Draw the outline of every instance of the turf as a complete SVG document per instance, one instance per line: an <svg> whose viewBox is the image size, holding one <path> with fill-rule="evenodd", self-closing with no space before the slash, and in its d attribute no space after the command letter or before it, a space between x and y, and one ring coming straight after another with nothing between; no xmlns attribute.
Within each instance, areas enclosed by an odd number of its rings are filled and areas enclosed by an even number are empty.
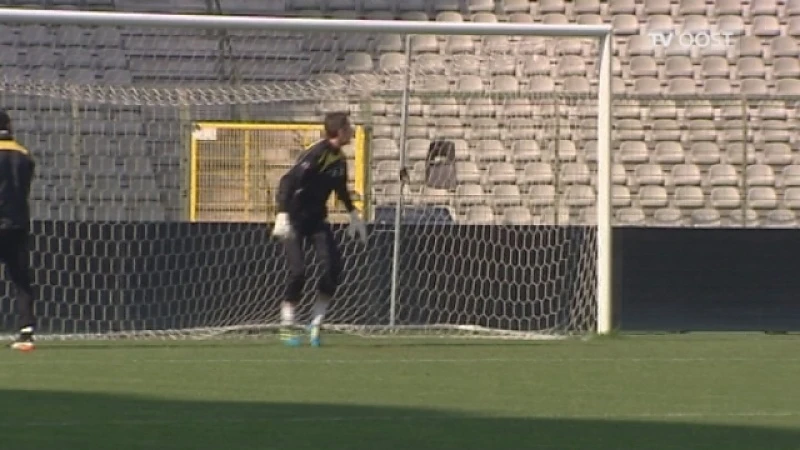
<svg viewBox="0 0 800 450"><path fill-rule="evenodd" d="M713 335L616 337L586 341L526 342L361 339L352 337L332 337L324 348L284 348L272 340L106 343L43 343L30 354L0 353L0 404L6 413L0 423L0 447L45 450L217 449L412 450L527 449L656 450L719 449L800 450L800 340L797 336Z"/></svg>

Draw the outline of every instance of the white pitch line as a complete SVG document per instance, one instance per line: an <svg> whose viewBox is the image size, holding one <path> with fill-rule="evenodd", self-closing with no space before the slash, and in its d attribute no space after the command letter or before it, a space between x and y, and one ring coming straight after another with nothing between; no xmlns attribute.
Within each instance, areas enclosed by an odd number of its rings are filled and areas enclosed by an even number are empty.
<svg viewBox="0 0 800 450"><path fill-rule="evenodd" d="M800 362L800 358L712 358L700 357L678 358L550 358L481 358L447 359L429 358L407 359L298 359L286 358L280 359L268 358L264 359L250 358L221 358L196 359L190 358L167 358L161 359L157 358L113 360L79 359L20 359L0 362L0 366L8 365L53 364L82 365L88 364L123 365L144 363L163 364L314 364L322 365L373 364L464 364L487 363L517 363L521 362L538 363L570 363L574 362L587 363L703 363L730 362Z"/></svg>
<svg viewBox="0 0 800 450"><path fill-rule="evenodd" d="M775 418L800 417L800 411L747 411L743 412L718 413L708 412L664 412L618 413L612 413L577 415L560 414L541 416L519 417L497 416L498 417L429 415L399 416L331 416L236 418L217 418L174 420L162 419L126 419L91 421L56 421L0 422L0 428L33 427L49 427L124 426L175 426L220 423L236 424L280 422L285 423L295 423L312 422L316 423L335 422L392 422L409 421L416 422L449 421L504 420L508 419L527 420L569 419L577 420L608 419L709 418Z"/></svg>

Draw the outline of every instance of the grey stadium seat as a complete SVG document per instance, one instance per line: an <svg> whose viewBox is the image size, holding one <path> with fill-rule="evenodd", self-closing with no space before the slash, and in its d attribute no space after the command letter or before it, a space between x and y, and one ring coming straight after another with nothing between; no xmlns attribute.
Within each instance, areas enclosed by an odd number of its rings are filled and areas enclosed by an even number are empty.
<svg viewBox="0 0 800 450"><path fill-rule="evenodd" d="M654 186L643 186L639 189L638 196L640 205L645 208L661 208L666 206L668 202L668 195L666 189L662 186Z"/></svg>
<svg viewBox="0 0 800 450"><path fill-rule="evenodd" d="M732 34L734 36L740 36L744 34L746 30L746 26L742 17L738 15L723 15L718 17L717 27L720 33Z"/></svg>
<svg viewBox="0 0 800 450"><path fill-rule="evenodd" d="M512 147L512 157L515 162L524 164L529 162L541 160L541 151L538 143L534 140L518 140L513 142Z"/></svg>
<svg viewBox="0 0 800 450"><path fill-rule="evenodd" d="M454 55L462 53L471 53L475 51L475 42L471 36L463 35L454 35L452 36L448 36L445 42L445 49L448 54L452 54Z"/></svg>
<svg viewBox="0 0 800 450"><path fill-rule="evenodd" d="M566 188L565 194L565 204L570 207L577 208L586 208L596 204L595 194L594 190L591 186L583 185L571 185Z"/></svg>
<svg viewBox="0 0 800 450"><path fill-rule="evenodd" d="M793 210L800 210L800 187L791 187L786 189L785 188L783 202L786 207Z"/></svg>
<svg viewBox="0 0 800 450"><path fill-rule="evenodd" d="M702 208L705 204L705 198L703 190L698 186L679 186L674 193L675 205L683 209L695 209Z"/></svg>
<svg viewBox="0 0 800 450"><path fill-rule="evenodd" d="M763 15L768 15L777 16L779 13L778 8L778 4L776 0L752 0L750 7L750 14L754 16Z"/></svg>
<svg viewBox="0 0 800 450"><path fill-rule="evenodd" d="M493 211L491 207L483 205L480 206L474 206L470 208L467 212L466 217L466 221L471 224L495 224L495 216Z"/></svg>
<svg viewBox="0 0 800 450"><path fill-rule="evenodd" d="M696 164L711 165L719 163L721 160L721 153L717 144L712 142L695 142L691 144L690 151L690 158L692 162ZM707 132L713 135L714 131L713 129Z"/></svg>
<svg viewBox="0 0 800 450"><path fill-rule="evenodd" d="M480 183L481 179L481 175L475 162L463 161L456 162L457 180L461 183Z"/></svg>
<svg viewBox="0 0 800 450"><path fill-rule="evenodd" d="M790 210L784 209L776 209L769 212L765 217L764 226L772 228L792 228L797 227L797 219L795 213Z"/></svg>
<svg viewBox="0 0 800 450"><path fill-rule="evenodd" d="M496 185L492 190L491 202L495 208L501 208L517 206L521 205L522 201L521 194L518 186L511 184L504 184L500 185Z"/></svg>
<svg viewBox="0 0 800 450"><path fill-rule="evenodd" d="M741 207L741 197L739 189L729 186L723 186L721 187L715 187L711 189L710 196L710 200L712 207L719 209L733 209Z"/></svg>
<svg viewBox="0 0 800 450"><path fill-rule="evenodd" d="M517 175L513 164L500 162L502 163L493 163L488 166L487 171L487 182L494 184L503 184L516 183Z"/></svg>
<svg viewBox="0 0 800 450"><path fill-rule="evenodd" d="M634 77L654 77L658 76L658 67L656 61L653 57L641 55L632 58L630 62L630 74ZM727 68L727 61L726 66Z"/></svg>
<svg viewBox="0 0 800 450"><path fill-rule="evenodd" d="M648 14L647 16L646 29L648 33L655 32L671 32L675 30L675 25L673 20L671 16L663 14Z"/></svg>
<svg viewBox="0 0 800 450"><path fill-rule="evenodd" d="M487 195L480 184L463 184L456 187L456 198L455 196L456 203L460 207L469 207L471 206L485 204L487 200Z"/></svg>
<svg viewBox="0 0 800 450"><path fill-rule="evenodd" d="M617 210L616 215L617 220L621 225L636 226L640 226L645 225L646 219L645 212L638 208L624 208Z"/></svg>
<svg viewBox="0 0 800 450"><path fill-rule="evenodd" d="M661 164L679 164L685 162L685 156L683 148L679 142L671 141L663 141L658 143L657 141L654 152L654 162Z"/></svg>
<svg viewBox="0 0 800 450"><path fill-rule="evenodd" d="M773 73L777 79L785 78L794 79L800 78L800 61L795 57L788 58L783 57L773 61Z"/></svg>
<svg viewBox="0 0 800 450"><path fill-rule="evenodd" d="M637 185L664 185L664 175L662 167L657 164L640 164L634 170L634 175Z"/></svg>
<svg viewBox="0 0 800 450"><path fill-rule="evenodd" d="M721 217L719 212L714 209L703 208L693 211L691 215L691 222L694 227L719 227L721 224Z"/></svg>
<svg viewBox="0 0 800 450"><path fill-rule="evenodd" d="M508 152L501 141L497 140L483 140L476 143L475 160L479 162L504 162L508 160L509 156Z"/></svg>
<svg viewBox="0 0 800 450"><path fill-rule="evenodd" d="M668 78L687 77L692 77L694 74L694 69L690 58L683 56L672 56L667 58L664 69L664 73Z"/></svg>
<svg viewBox="0 0 800 450"><path fill-rule="evenodd" d="M587 164L580 163L567 163L562 166L560 177L560 182L567 184L583 184L587 185L591 183L592 174Z"/></svg>
<svg viewBox="0 0 800 450"><path fill-rule="evenodd" d="M705 15L707 11L706 1L702 0L682 0L679 2L678 13L681 15Z"/></svg>
<svg viewBox="0 0 800 450"><path fill-rule="evenodd" d="M555 187L551 185L535 185L531 186L525 198L528 205L535 209L546 207L554 205L556 196Z"/></svg>
<svg viewBox="0 0 800 450"><path fill-rule="evenodd" d="M724 15L728 14L733 15L742 15L742 2L738 0L715 0L713 9L716 14L720 15Z"/></svg>
<svg viewBox="0 0 800 450"><path fill-rule="evenodd" d="M656 210L653 214L653 225L659 227L678 227L684 225L684 218L682 213L679 209L667 207Z"/></svg>
<svg viewBox="0 0 800 450"><path fill-rule="evenodd" d="M778 198L774 189L770 187L761 186L748 189L747 198L749 207L758 210L773 209L777 207L778 203Z"/></svg>
<svg viewBox="0 0 800 450"><path fill-rule="evenodd" d="M781 180L780 185L787 187L795 187L800 186L800 165L789 165L784 167L781 174Z"/></svg>
<svg viewBox="0 0 800 450"><path fill-rule="evenodd" d="M612 207L617 208L623 207L627 207L631 205L631 194L629 188L626 186L616 185L612 185Z"/></svg>
<svg viewBox="0 0 800 450"><path fill-rule="evenodd" d="M733 165L727 164L717 164L710 167L708 173L708 184L713 187L716 186L739 186L740 179L736 169Z"/></svg>
<svg viewBox="0 0 800 450"><path fill-rule="evenodd" d="M628 164L637 164L649 162L650 156L645 142L641 141L625 141L620 144L619 157L620 162Z"/></svg>
<svg viewBox="0 0 800 450"><path fill-rule="evenodd" d="M573 12L577 14L599 14L601 10L600 0L575 0L573 6Z"/></svg>
<svg viewBox="0 0 800 450"><path fill-rule="evenodd" d="M529 210L523 207L513 207L509 208L506 208L503 212L501 223L507 225L528 225L533 222L533 218Z"/></svg>
<svg viewBox="0 0 800 450"><path fill-rule="evenodd" d="M760 15L752 18L751 32L754 36L763 37L771 37L780 35L781 27L777 17L771 16Z"/></svg>
<svg viewBox="0 0 800 450"><path fill-rule="evenodd" d="M745 175L748 186L775 186L775 176L771 166L760 164L746 166Z"/></svg>
<svg viewBox="0 0 800 450"><path fill-rule="evenodd" d="M770 53L773 58L787 57L796 58L800 52L798 46L793 38L788 36L781 36L771 40L770 45Z"/></svg>
<svg viewBox="0 0 800 450"><path fill-rule="evenodd" d="M495 12L495 0L468 0L467 5L468 11L473 12Z"/></svg>
<svg viewBox="0 0 800 450"><path fill-rule="evenodd" d="M520 184L525 185L548 184L553 183L554 176L552 167L548 164L539 162L540 163L530 163L525 165L522 173L519 179Z"/></svg>
<svg viewBox="0 0 800 450"><path fill-rule="evenodd" d="M460 13L453 11L442 11L435 16L435 21L442 22L464 22L464 18Z"/></svg>

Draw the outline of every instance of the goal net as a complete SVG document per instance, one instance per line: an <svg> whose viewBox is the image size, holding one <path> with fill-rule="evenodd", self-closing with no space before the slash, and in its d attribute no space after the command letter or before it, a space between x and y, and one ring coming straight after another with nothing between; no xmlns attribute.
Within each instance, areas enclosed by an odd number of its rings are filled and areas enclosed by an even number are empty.
<svg viewBox="0 0 800 450"><path fill-rule="evenodd" d="M38 332L44 337L214 336L255 332L275 328L287 274L281 245L270 237L278 179L305 147L319 137L324 112L346 110L358 128L357 139L346 148L351 190L371 229L367 247L346 238L346 213L331 200L331 219L346 262L341 284L326 321L331 330L369 335L392 333L543 338L595 332L602 308L603 233L602 194L607 184L599 174L608 152L598 118L602 116L600 64L600 27L575 27L575 33L505 24L427 24L395 22L395 28L353 25L346 21L234 18L216 22L194 17L192 27L176 16L158 16L159 27L120 14L112 25L91 13L66 12L15 22L5 10L0 17L7 24L0 81L0 103L12 115L17 141L30 148L39 165L32 195L33 233L32 260L37 296ZM0 326L13 332L15 308L11 285L0 283ZM307 295L298 312L301 321L309 314L318 267L309 248Z"/></svg>

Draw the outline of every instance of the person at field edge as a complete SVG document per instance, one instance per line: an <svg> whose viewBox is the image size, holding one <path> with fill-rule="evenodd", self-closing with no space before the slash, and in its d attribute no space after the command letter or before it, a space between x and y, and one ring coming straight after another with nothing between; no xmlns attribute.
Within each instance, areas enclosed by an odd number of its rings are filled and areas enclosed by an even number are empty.
<svg viewBox="0 0 800 450"><path fill-rule="evenodd" d="M33 308L34 299L29 264L30 256L29 252L30 216L29 195L35 168L35 163L28 150L14 140L11 119L6 111L0 110L0 261L5 264L8 275L16 290L16 306L18 313L19 337L9 346L13 349L23 351L34 350L34 336L35 318Z"/></svg>
<svg viewBox="0 0 800 450"><path fill-rule="evenodd" d="M317 285L317 294L312 320L308 328L311 346L320 346L320 327L329 304L337 288L342 267L341 255L327 219L327 201L333 191L344 205L350 216L349 236L353 239L357 234L365 245L367 238L366 228L353 204L347 186L347 167L342 148L350 142L354 133L347 112L333 112L326 115L324 121L325 138L311 145L298 159L295 164L280 180L277 196L277 215L272 235L283 240L289 274L281 310L281 339L289 346L300 345L300 336L294 332L295 308L301 298L305 280L304 242L310 241L324 267L324 272Z"/></svg>

